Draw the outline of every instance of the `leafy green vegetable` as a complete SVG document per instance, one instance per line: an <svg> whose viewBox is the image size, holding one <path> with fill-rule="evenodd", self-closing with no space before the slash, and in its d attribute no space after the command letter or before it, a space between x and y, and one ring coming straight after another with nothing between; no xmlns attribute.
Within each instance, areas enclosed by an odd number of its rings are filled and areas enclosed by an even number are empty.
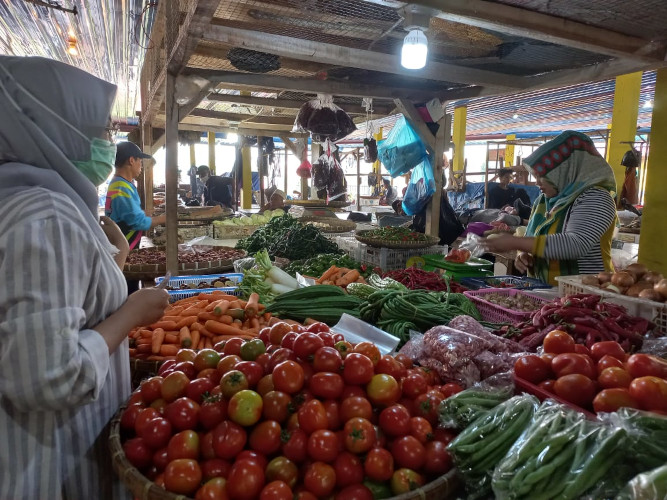
<svg viewBox="0 0 667 500"><path fill-rule="evenodd" d="M363 277L367 277L371 273L370 269L355 260L346 254L340 255L329 253L324 253L308 259L293 261L283 269L291 275L295 275L297 272L303 275L318 278L333 265L340 268L357 269Z"/></svg>
<svg viewBox="0 0 667 500"><path fill-rule="evenodd" d="M402 227L390 227L392 226L367 231L363 235L364 237L375 238L391 241L427 241L428 237L424 234Z"/></svg>

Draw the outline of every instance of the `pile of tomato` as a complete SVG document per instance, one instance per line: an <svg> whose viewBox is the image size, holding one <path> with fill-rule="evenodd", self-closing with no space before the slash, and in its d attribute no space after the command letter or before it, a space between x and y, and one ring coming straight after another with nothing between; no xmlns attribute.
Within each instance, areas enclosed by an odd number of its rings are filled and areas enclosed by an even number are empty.
<svg viewBox="0 0 667 500"><path fill-rule="evenodd" d="M455 435L437 427L439 402L462 389L456 384L441 385L433 371L415 366L407 356L382 355L374 344L366 341L353 345L321 323L306 327L279 323L261 331L258 339L247 341L234 339L197 352L183 348L174 359L163 363L158 376L145 380L130 399L120 421L124 438L123 447L127 459L151 480L170 491L200 500L224 499L247 500L312 500L325 497L340 500L369 500L394 496L415 489L450 470L452 462L446 446Z"/></svg>
<svg viewBox="0 0 667 500"><path fill-rule="evenodd" d="M572 337L564 331L554 330L545 337L543 345L544 354L523 356L517 360L514 367L515 375L570 403L588 410L592 409L596 412L613 412L622 407L627 407L667 414L667 360L646 354L627 354L618 342L606 341L593 344L590 349L580 344L576 344Z"/></svg>

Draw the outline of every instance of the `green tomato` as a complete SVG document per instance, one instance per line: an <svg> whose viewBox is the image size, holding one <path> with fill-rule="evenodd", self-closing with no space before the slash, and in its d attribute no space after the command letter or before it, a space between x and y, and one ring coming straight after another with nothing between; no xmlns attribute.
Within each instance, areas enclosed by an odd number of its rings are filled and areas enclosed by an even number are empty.
<svg viewBox="0 0 667 500"><path fill-rule="evenodd" d="M248 361L253 361L261 354L265 353L266 349L264 342L261 339L257 338L246 342L241 345L240 350L240 355L243 360Z"/></svg>
<svg viewBox="0 0 667 500"><path fill-rule="evenodd" d="M241 390L233 395L229 400L227 412L229 417L233 422L246 427L251 426L258 422L262 416L263 406L263 402L262 398L257 392L250 390Z"/></svg>

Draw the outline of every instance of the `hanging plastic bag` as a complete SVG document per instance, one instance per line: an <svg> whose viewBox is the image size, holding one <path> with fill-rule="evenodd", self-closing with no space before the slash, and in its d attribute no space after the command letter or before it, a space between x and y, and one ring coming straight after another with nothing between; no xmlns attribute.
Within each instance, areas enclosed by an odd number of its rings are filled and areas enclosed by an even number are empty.
<svg viewBox="0 0 667 500"><path fill-rule="evenodd" d="M296 172L299 177L304 178L311 178L312 166L308 160L304 159L301 163Z"/></svg>
<svg viewBox="0 0 667 500"><path fill-rule="evenodd" d="M332 95L319 94L316 99L306 102L300 109L295 122L294 130L305 130L310 132L314 141L319 142L323 142L326 140L336 141L345 137L356 130L356 126L349 115L339 107L334 104Z"/></svg>
<svg viewBox="0 0 667 500"><path fill-rule="evenodd" d="M376 140L373 138L365 138L364 141L364 161L367 163L374 163L378 158L378 149Z"/></svg>
<svg viewBox="0 0 667 500"><path fill-rule="evenodd" d="M414 169L405 193L402 205L404 212L408 215L414 215L422 211L435 192L435 182L430 158L427 156Z"/></svg>
<svg viewBox="0 0 667 500"><path fill-rule="evenodd" d="M407 122L402 115L396 123L385 140L378 145L378 157L390 173L393 178L404 174L418 165L423 161L426 156L426 148L417 134Z"/></svg>

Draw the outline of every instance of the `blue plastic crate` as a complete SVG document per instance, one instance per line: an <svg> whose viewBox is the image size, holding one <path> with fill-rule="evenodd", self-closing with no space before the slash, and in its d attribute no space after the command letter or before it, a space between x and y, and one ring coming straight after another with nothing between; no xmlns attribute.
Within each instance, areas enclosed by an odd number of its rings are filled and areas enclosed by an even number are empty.
<svg viewBox="0 0 667 500"><path fill-rule="evenodd" d="M209 282L217 280L228 281L232 281L237 285L230 287L206 288L199 288L172 290L168 290L170 297L170 302L172 302L197 295L201 293L210 293L216 291L236 296L242 295L238 289L238 285L243 279L243 273L220 273L222 274L202 275L178 276L170 278L169 286L176 287L184 284L186 285L193 284L196 286L203 282ZM160 284L164 279L164 277L155 278L156 285Z"/></svg>
<svg viewBox="0 0 667 500"><path fill-rule="evenodd" d="M229 295L237 296L241 296L241 293L239 289L235 287L223 287L219 288L189 289L177 290L169 290L169 302L172 303L177 301L183 299L191 297L198 295L202 293L223 292Z"/></svg>
<svg viewBox="0 0 667 500"><path fill-rule="evenodd" d="M537 279L527 277L507 276L489 276L491 277L467 278L463 278L460 283L466 287L473 290L489 288L516 289L523 290L546 289L553 287Z"/></svg>

